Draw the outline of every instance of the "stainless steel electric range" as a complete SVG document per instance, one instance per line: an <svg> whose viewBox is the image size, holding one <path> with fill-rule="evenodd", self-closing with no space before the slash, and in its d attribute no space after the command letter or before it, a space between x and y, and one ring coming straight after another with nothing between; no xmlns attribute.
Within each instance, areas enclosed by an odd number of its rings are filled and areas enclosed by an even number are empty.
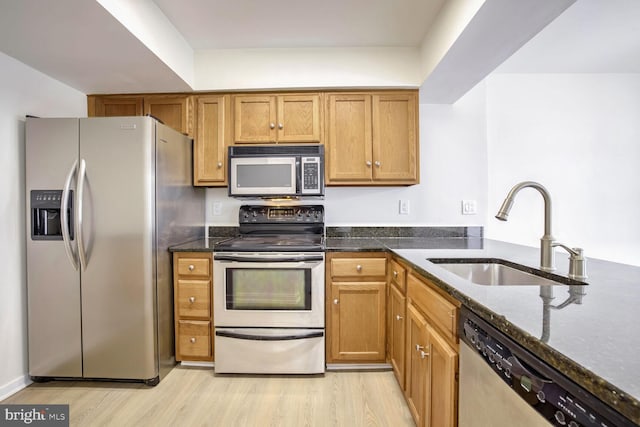
<svg viewBox="0 0 640 427"><path fill-rule="evenodd" d="M239 224L240 236L218 243L214 249L214 283L215 369L217 373L281 374L312 374L323 373L325 369L324 217L324 208L320 205L294 206L270 206L242 205L239 210Z"/></svg>

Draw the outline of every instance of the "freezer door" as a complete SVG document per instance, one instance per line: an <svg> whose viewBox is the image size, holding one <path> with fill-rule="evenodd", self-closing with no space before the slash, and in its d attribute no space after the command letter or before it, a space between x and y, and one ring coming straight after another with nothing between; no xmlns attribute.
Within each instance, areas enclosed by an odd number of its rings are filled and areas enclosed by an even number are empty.
<svg viewBox="0 0 640 427"><path fill-rule="evenodd" d="M78 198L82 208L82 223L76 231L77 238L82 240L85 260L81 277L82 299L82 328L84 363L84 376L90 378L135 379L151 379L158 376L156 337L156 276L154 252L155 180L155 121L145 117L120 117L80 119L80 161L86 164L86 174L77 178L83 181L83 190L78 186Z"/></svg>
<svg viewBox="0 0 640 427"><path fill-rule="evenodd" d="M63 240L34 240L31 236L32 221L31 190L61 190L68 174L78 156L79 119L49 119L27 118L25 131L26 209L26 229L29 366L29 375L36 377L82 377L80 291L80 276L67 256Z"/></svg>

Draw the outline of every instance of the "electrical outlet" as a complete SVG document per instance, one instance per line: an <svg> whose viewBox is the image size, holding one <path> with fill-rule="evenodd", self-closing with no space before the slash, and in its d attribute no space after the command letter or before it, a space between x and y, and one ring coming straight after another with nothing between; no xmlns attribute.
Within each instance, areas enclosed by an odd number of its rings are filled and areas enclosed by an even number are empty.
<svg viewBox="0 0 640 427"><path fill-rule="evenodd" d="M214 201L212 205L212 212L214 216L220 216L222 212L222 205L221 201Z"/></svg>
<svg viewBox="0 0 640 427"><path fill-rule="evenodd" d="M475 200L462 200L462 215L476 215L477 213L477 201Z"/></svg>
<svg viewBox="0 0 640 427"><path fill-rule="evenodd" d="M405 199L406 200L401 199L400 201L399 199L399 214L404 215L408 215L410 211L410 201Z"/></svg>

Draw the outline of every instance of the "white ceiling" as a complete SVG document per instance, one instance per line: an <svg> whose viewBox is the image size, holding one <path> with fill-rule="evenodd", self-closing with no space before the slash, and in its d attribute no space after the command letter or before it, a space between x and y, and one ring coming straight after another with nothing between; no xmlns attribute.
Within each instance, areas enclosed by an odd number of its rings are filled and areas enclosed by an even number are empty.
<svg viewBox="0 0 640 427"><path fill-rule="evenodd" d="M418 47L445 0L236 0L153 0L194 49L237 48L290 48L315 47Z"/></svg>
<svg viewBox="0 0 640 427"><path fill-rule="evenodd" d="M640 0L579 0L539 33L494 71L505 73L640 73Z"/></svg>

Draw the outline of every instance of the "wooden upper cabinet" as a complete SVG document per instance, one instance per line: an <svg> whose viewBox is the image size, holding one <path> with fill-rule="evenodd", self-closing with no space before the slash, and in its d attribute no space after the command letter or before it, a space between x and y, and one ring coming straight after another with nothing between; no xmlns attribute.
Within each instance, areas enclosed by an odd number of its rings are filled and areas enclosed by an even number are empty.
<svg viewBox="0 0 640 427"><path fill-rule="evenodd" d="M373 171L374 179L391 182L408 183L416 182L418 178L417 172L418 168L417 113L417 97L415 93L405 93L401 94L381 94L373 95L373 156L374 166Z"/></svg>
<svg viewBox="0 0 640 427"><path fill-rule="evenodd" d="M194 144L194 186L223 186L227 184L227 156L226 149L229 141L230 125L229 115L230 107L230 96L226 95L212 96L198 96L196 103L197 126Z"/></svg>
<svg viewBox="0 0 640 427"><path fill-rule="evenodd" d="M289 143L312 142L319 143L321 139L320 94L292 94L288 95L234 95L234 142L239 143L275 143L280 142Z"/></svg>
<svg viewBox="0 0 640 427"><path fill-rule="evenodd" d="M327 94L326 111L327 120L326 127L327 138L326 171L326 184L331 185L408 185L418 183L418 107L416 91L395 92L337 93Z"/></svg>
<svg viewBox="0 0 640 427"><path fill-rule="evenodd" d="M149 114L163 122L166 125L186 135L193 135L191 114L192 116L192 97L185 95L150 95L144 97L144 114Z"/></svg>
<svg viewBox="0 0 640 427"><path fill-rule="evenodd" d="M88 96L88 117L94 117L140 116L143 115L143 96L134 96L130 97L124 96Z"/></svg>
<svg viewBox="0 0 640 427"><path fill-rule="evenodd" d="M327 135L325 156L326 166L326 184L355 183L363 183L370 182L372 177L372 153L371 96L366 94L330 94L327 98Z"/></svg>

